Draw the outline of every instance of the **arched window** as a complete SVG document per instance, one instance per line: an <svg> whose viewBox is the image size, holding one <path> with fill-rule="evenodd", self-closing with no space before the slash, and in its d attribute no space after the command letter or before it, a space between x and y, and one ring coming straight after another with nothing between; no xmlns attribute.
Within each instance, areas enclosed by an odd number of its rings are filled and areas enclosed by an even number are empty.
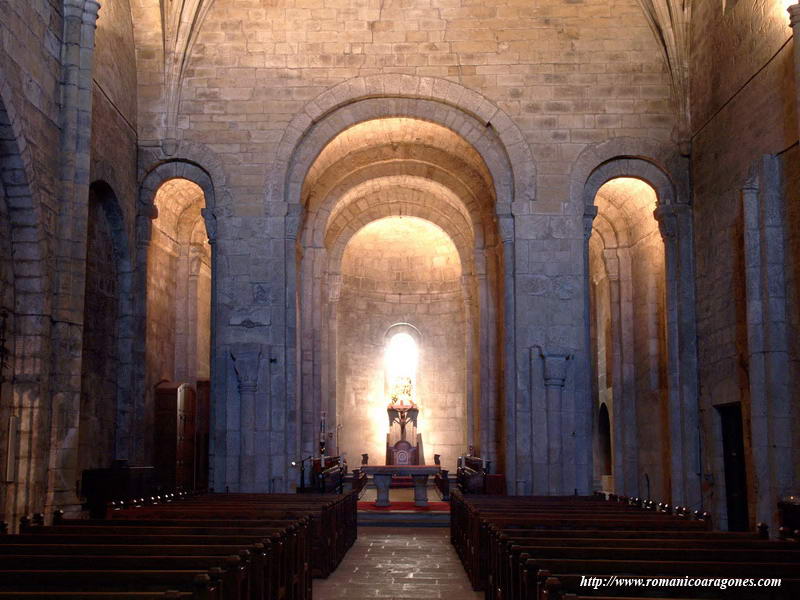
<svg viewBox="0 0 800 600"><path fill-rule="evenodd" d="M398 324L389 329L386 336L387 342L385 347L384 360L385 378L388 398L391 402L409 404L416 403L417 391L417 373L419 357L418 331L410 325L404 324Z"/></svg>

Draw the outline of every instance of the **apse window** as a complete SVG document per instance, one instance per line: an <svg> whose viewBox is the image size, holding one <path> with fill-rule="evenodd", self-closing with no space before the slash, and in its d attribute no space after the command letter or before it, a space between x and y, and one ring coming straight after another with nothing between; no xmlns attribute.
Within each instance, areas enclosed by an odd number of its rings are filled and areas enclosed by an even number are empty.
<svg viewBox="0 0 800 600"><path fill-rule="evenodd" d="M388 377L390 395L393 402L408 403L413 403L414 390L419 352L417 342L409 333L399 332L391 337L387 346L385 354L385 366Z"/></svg>

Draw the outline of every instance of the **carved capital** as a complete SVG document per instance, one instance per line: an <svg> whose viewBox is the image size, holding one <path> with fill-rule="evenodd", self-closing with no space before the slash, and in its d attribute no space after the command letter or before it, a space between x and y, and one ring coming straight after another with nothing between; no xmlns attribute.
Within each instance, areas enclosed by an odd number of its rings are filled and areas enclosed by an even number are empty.
<svg viewBox="0 0 800 600"><path fill-rule="evenodd" d="M84 8L83 23L91 25L96 27L96 23L101 5L97 0L85 0Z"/></svg>
<svg viewBox="0 0 800 600"><path fill-rule="evenodd" d="M593 222L598 213L598 208L594 205L589 205L585 207L583 216L584 238L587 242L591 236L592 232Z"/></svg>
<svg viewBox="0 0 800 600"><path fill-rule="evenodd" d="M607 276L610 281L617 281L620 279L619 256L615 248L603 250L603 258L606 270Z"/></svg>
<svg viewBox="0 0 800 600"><path fill-rule="evenodd" d="M64 19L82 19L84 11L84 4L85 0L64 0L63 8L64 12Z"/></svg>
<svg viewBox="0 0 800 600"><path fill-rule="evenodd" d="M230 354L233 361L233 365L237 376L240 393L251 392L255 392L257 388L262 351L262 346L259 344L241 344L243 345L231 349Z"/></svg>
<svg viewBox="0 0 800 600"><path fill-rule="evenodd" d="M746 180L742 188L742 192L747 193L757 193L760 189L758 173L756 168L752 167L749 172Z"/></svg>
<svg viewBox="0 0 800 600"><path fill-rule="evenodd" d="M498 227L501 239L504 244L513 243L515 232L514 218L510 215L503 215L498 218Z"/></svg>
<svg viewBox="0 0 800 600"><path fill-rule="evenodd" d="M287 240L296 240L299 231L302 211L302 205L294 203L288 205L288 209L285 218L285 236Z"/></svg>
<svg viewBox="0 0 800 600"><path fill-rule="evenodd" d="M657 207L654 211L654 216L658 223L660 232L665 240L671 240L677 238L677 231L678 227L677 222L677 211L675 210L673 205L663 205Z"/></svg>
<svg viewBox="0 0 800 600"><path fill-rule="evenodd" d="M787 11L790 16L790 25L796 32L795 28L800 22L800 4L794 4L787 7Z"/></svg>
<svg viewBox="0 0 800 600"><path fill-rule="evenodd" d="M342 281L342 277L340 273L328 273L328 279L329 301L332 302L338 302L341 296Z"/></svg>
<svg viewBox="0 0 800 600"><path fill-rule="evenodd" d="M216 241L217 237L217 222L216 215L208 208L201 209L201 214L204 220L209 244L213 245Z"/></svg>
<svg viewBox="0 0 800 600"><path fill-rule="evenodd" d="M557 353L547 354L542 353L541 355L544 362L544 379L546 387L564 387L567 375L568 362L572 359L572 354L561 354Z"/></svg>

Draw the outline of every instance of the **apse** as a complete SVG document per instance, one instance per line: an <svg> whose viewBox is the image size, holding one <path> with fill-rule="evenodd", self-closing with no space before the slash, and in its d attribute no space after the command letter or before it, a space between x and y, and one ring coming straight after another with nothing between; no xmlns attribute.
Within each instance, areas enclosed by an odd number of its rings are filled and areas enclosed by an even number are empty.
<svg viewBox="0 0 800 600"><path fill-rule="evenodd" d="M342 286L337 304L336 389L340 452L354 457L367 452L379 464L385 455L387 426L387 405L397 381L406 378L412 386L411 398L420 410L418 431L422 433L426 458L431 461L434 452L453 463L466 446L466 314L462 287L460 257L451 239L439 228L428 221L412 217L388 217L373 222L361 229L347 244L341 262Z"/></svg>

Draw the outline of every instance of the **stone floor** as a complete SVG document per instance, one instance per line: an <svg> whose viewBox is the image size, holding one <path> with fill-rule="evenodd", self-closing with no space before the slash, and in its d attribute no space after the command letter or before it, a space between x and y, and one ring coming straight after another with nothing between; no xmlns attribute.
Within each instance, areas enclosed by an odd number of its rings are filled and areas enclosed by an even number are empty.
<svg viewBox="0 0 800 600"><path fill-rule="evenodd" d="M378 527L380 528L359 528L358 539L336 571L327 580L314 580L313 600L361 600L369 598L396 599L418 599L478 600L484 594L472 590L464 570L449 540L449 530L445 528L431 528L427 529Z"/></svg>

